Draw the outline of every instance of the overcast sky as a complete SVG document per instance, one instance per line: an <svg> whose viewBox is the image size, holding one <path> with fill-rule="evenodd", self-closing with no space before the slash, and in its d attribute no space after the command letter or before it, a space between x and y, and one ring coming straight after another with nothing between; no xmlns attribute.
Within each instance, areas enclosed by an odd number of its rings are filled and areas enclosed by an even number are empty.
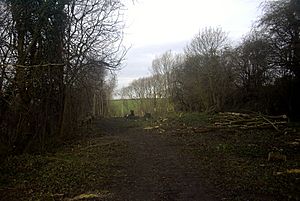
<svg viewBox="0 0 300 201"><path fill-rule="evenodd" d="M142 77L148 76L152 61L155 57L169 50L176 52L182 52L184 48L198 31L208 26L215 27L221 27L224 31L228 32L229 36L233 41L237 41L250 30L252 25L260 14L260 5L263 0L136 0L133 5L132 0L128 0L125 14L126 26L124 39L124 43L127 47L131 46L126 58L123 69L118 74L118 88L128 85L132 80Z"/></svg>

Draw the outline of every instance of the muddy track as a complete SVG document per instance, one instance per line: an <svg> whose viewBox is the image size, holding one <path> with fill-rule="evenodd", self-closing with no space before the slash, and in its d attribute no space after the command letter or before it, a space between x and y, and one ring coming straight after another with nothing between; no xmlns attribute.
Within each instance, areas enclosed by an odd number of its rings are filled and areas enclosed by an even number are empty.
<svg viewBox="0 0 300 201"><path fill-rule="evenodd" d="M110 121L100 125L107 135L110 135L119 140L121 139L127 143L129 152L127 156L124 156L124 162L127 175L122 181L116 181L116 186L112 189L113 195L109 200L126 200L130 201L155 200L163 201L172 200L180 200L184 201L193 200L210 201L215 199L209 195L211 194L208 187L203 184L204 179L197 174L197 170L193 166L193 158L181 154L181 142L175 140L170 137L163 136L154 131L146 131L141 128L128 127L125 120L120 119L118 120Z"/></svg>

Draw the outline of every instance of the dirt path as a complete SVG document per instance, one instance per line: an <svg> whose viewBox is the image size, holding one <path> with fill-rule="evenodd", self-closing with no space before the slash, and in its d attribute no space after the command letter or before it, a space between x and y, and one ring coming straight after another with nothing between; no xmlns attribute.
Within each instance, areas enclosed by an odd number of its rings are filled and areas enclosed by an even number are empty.
<svg viewBox="0 0 300 201"><path fill-rule="evenodd" d="M209 196L207 189L201 182L205 178L200 178L195 168L193 168L193 158L185 155L182 155L180 150L181 146L180 142L165 136L159 134L154 131L146 131L141 128L130 128L126 127L126 121L122 120L114 120L98 126L106 125L102 129L108 134L118 139L124 140L127 143L129 152L127 156L124 156L126 166L127 174L123 181L118 181L116 186L112 189L113 193L111 200L128 200L132 201L137 200L158 200L162 201L173 200L182 200L186 201L191 200L198 200L205 201L216 200Z"/></svg>
<svg viewBox="0 0 300 201"><path fill-rule="evenodd" d="M185 125L184 121L154 122L158 129L144 130L145 122L141 121L135 122L121 118L95 120L92 126L80 130L73 140L68 141L64 146L58 147L55 151L39 155L26 154L8 157L0 166L0 200L12 201L17 200L42 200L73 201L77 200L104 201L146 201L155 200L159 201L176 200L183 201L240 200L267 201L299 200L299 147L285 142L298 142L299 132L280 136L272 130L211 130L201 126L192 126ZM287 155L287 161L268 161L267 157L271 147L282 147ZM196 119L198 123L208 123L201 117ZM159 129L164 130L161 135Z"/></svg>

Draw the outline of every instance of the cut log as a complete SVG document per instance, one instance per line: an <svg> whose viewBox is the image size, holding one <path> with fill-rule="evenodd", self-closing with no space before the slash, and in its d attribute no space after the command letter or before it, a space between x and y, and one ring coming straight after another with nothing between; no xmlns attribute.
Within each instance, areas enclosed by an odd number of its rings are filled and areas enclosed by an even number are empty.
<svg viewBox="0 0 300 201"><path fill-rule="evenodd" d="M276 116L265 116L269 119L283 119L288 120L288 119L287 115L278 115Z"/></svg>
<svg viewBox="0 0 300 201"><path fill-rule="evenodd" d="M273 123L268 119L263 116L261 116L263 119L273 126L273 127L276 131L280 132L279 128Z"/></svg>

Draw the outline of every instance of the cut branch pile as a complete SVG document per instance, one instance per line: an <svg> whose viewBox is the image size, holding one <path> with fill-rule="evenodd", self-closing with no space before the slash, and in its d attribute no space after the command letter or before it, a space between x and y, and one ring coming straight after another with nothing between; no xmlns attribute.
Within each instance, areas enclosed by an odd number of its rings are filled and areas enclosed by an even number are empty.
<svg viewBox="0 0 300 201"><path fill-rule="evenodd" d="M219 113L218 120L218 121L214 123L214 127L223 128L238 128L243 129L264 128L273 128L277 131L280 132L284 130L287 126L288 121L288 117L285 115L273 116L269 116L258 114L247 114L230 112L226 112L224 113Z"/></svg>

